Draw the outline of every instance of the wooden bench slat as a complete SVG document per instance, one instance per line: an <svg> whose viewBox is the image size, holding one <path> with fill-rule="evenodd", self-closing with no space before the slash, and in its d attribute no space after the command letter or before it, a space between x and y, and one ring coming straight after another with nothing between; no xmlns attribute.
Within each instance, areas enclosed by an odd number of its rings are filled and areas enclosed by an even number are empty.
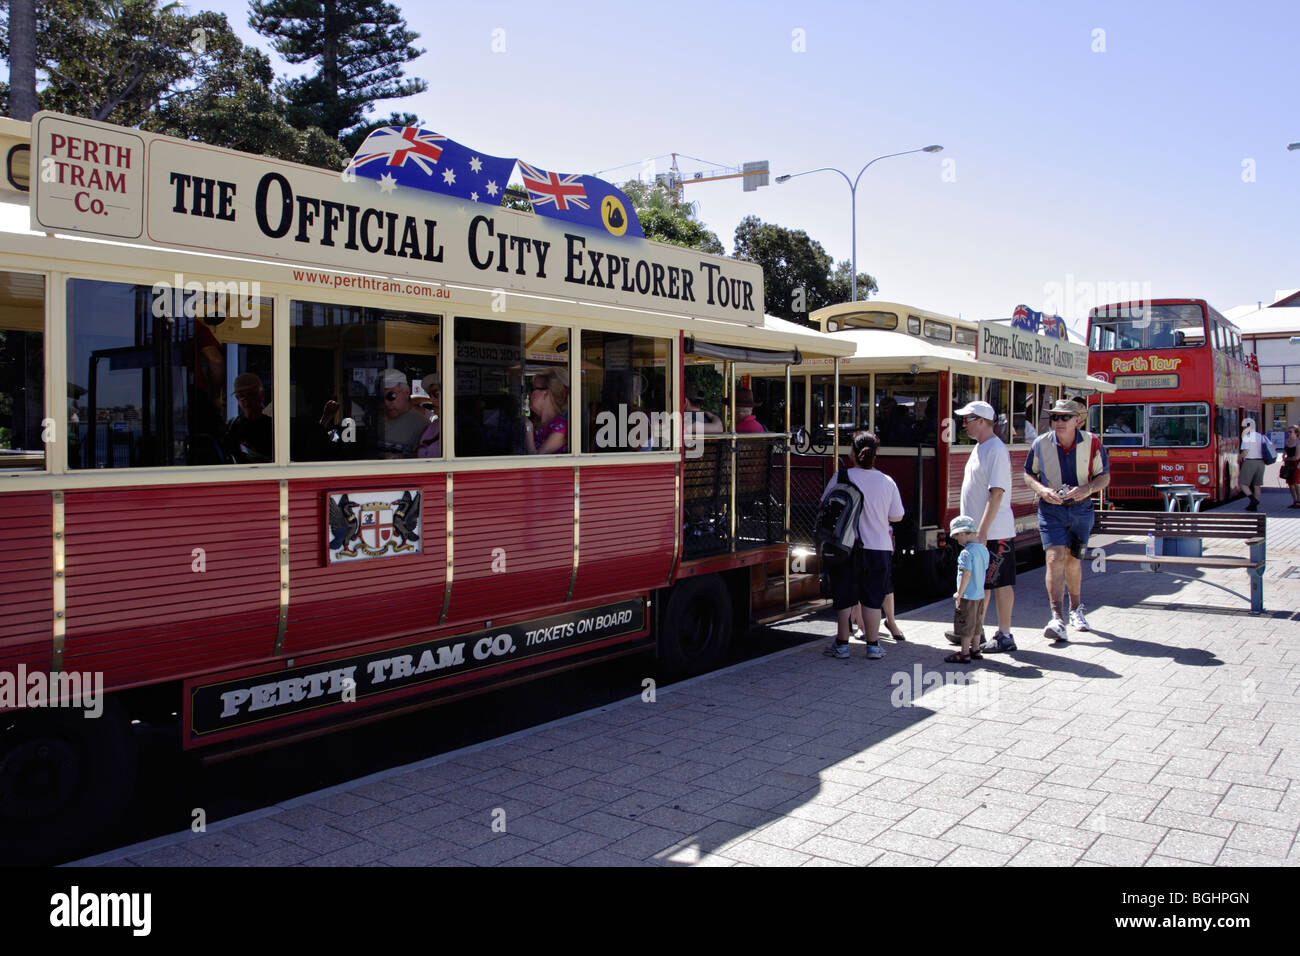
<svg viewBox="0 0 1300 956"><path fill-rule="evenodd" d="M1159 565L1164 564L1225 568L1253 568L1261 566L1261 562L1255 562L1248 558L1221 556L1205 556L1201 557L1179 556L1108 555L1104 558L1107 563L1134 563Z"/></svg>

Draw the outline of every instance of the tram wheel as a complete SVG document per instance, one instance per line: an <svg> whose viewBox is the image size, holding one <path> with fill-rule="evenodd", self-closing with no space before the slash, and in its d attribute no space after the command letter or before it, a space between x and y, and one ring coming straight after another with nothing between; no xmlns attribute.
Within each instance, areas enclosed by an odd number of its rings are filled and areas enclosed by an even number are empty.
<svg viewBox="0 0 1300 956"><path fill-rule="evenodd" d="M136 751L131 726L117 701L107 700L102 715L88 718L82 709L53 709L12 711L0 716L0 861L44 864L80 850L87 841L119 818L130 798L135 783Z"/></svg>
<svg viewBox="0 0 1300 956"><path fill-rule="evenodd" d="M938 597L950 595L955 584L957 565L957 551L951 545L924 552L920 563L921 577L926 593Z"/></svg>
<svg viewBox="0 0 1300 956"><path fill-rule="evenodd" d="M683 579L673 588L661 624L659 647L666 668L673 675L684 676L702 673L720 665L730 644L733 625L733 614L730 596L721 579L716 574Z"/></svg>

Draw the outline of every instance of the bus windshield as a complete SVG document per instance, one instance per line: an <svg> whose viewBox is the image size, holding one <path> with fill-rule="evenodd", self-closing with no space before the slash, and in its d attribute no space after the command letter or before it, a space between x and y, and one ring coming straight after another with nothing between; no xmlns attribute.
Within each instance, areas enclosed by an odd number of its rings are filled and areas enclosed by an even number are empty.
<svg viewBox="0 0 1300 956"><path fill-rule="evenodd" d="M1089 431L1101 434L1104 446L1112 447L1150 447L1155 448L1206 447L1209 436L1209 413L1207 403L1187 403L1118 404L1092 405L1089 409Z"/></svg>
<svg viewBox="0 0 1300 956"><path fill-rule="evenodd" d="M1093 311L1090 321L1090 349L1098 352L1143 349L1158 349L1201 346L1205 344L1205 321L1201 306L1195 303L1182 304L1105 306Z"/></svg>

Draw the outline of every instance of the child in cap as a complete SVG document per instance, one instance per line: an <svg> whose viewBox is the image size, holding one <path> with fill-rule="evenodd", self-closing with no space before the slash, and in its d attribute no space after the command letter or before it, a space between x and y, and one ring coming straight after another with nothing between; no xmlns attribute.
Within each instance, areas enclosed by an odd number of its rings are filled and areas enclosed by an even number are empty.
<svg viewBox="0 0 1300 956"><path fill-rule="evenodd" d="M955 606L954 631L960 640L960 650L945 657L945 662L968 664L972 658L982 659L980 648L983 616L987 598L984 587L985 577L990 559L988 548L977 540L978 527L974 519L965 515L959 515L950 522L949 534L963 547L958 559L956 590L953 596Z"/></svg>

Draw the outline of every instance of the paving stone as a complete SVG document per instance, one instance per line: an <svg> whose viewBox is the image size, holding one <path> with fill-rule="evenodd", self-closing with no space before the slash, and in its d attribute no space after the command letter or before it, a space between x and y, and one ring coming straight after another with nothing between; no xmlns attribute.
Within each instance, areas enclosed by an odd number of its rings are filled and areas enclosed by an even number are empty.
<svg viewBox="0 0 1300 956"><path fill-rule="evenodd" d="M883 854L881 849L854 842L839 839L820 833L806 841L798 848L799 852L805 853L854 866L866 866Z"/></svg>
<svg viewBox="0 0 1300 956"><path fill-rule="evenodd" d="M1064 846L1055 843L1039 842L1030 842L1008 861L1007 865L1012 866L1043 867L1061 867L1073 865L1082 855L1082 848Z"/></svg>
<svg viewBox="0 0 1300 956"><path fill-rule="evenodd" d="M576 830L569 834L532 851L537 856L563 864L569 864L580 858L584 857L603 849L615 841L613 837L588 831Z"/></svg>
<svg viewBox="0 0 1300 956"><path fill-rule="evenodd" d="M1155 844L1143 842L1103 833L1092 844L1085 853L1081 861L1116 866L1141 866L1155 849Z"/></svg>
<svg viewBox="0 0 1300 956"><path fill-rule="evenodd" d="M1178 830L1171 830L1157 847L1156 854L1193 863L1213 864L1225 844L1225 838Z"/></svg>
<svg viewBox="0 0 1300 956"><path fill-rule="evenodd" d="M937 865L944 867L950 866L993 867L998 867L1006 865L1012 857L1007 854L969 846L959 846Z"/></svg>
<svg viewBox="0 0 1300 956"><path fill-rule="evenodd" d="M733 845L720 855L741 863L748 863L759 866L799 866L810 860L810 854L789 849L749 838Z"/></svg>

